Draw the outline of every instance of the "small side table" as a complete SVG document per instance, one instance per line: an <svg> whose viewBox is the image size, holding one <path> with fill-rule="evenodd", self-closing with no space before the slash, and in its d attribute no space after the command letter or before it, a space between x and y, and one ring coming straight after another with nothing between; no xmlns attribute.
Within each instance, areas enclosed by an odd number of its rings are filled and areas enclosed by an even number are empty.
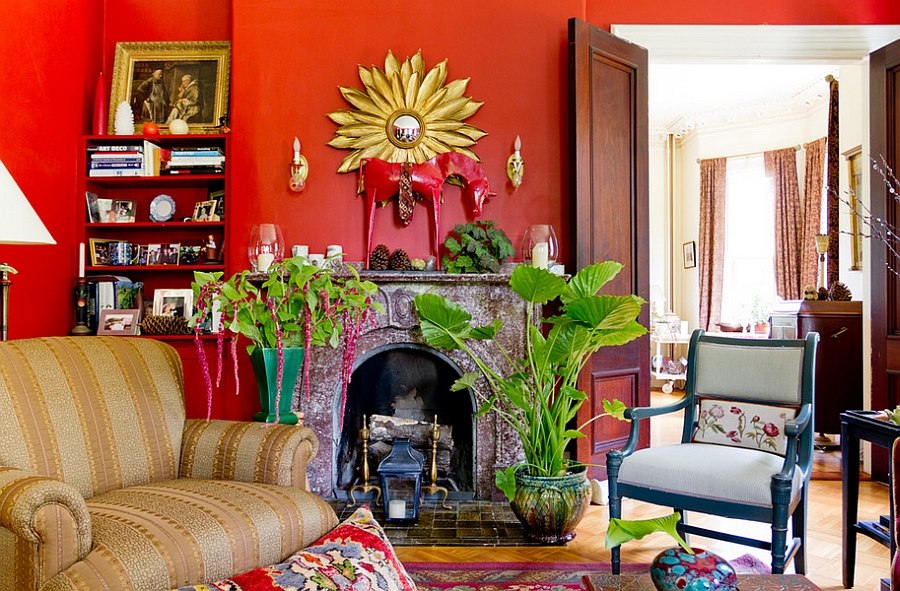
<svg viewBox="0 0 900 591"><path fill-rule="evenodd" d="M767 575L737 575L738 588L742 591L820 591L820 588L803 576L794 574L782 575L765 574ZM587 591L656 591L649 574L624 574L620 575L598 574L583 577L583 585Z"/></svg>
<svg viewBox="0 0 900 591"><path fill-rule="evenodd" d="M880 413L876 411L859 411L841 412L842 497L842 581L845 588L853 587L854 582L857 533L860 533L878 541L890 549L892 557L896 549L894 538L894 528L893 495L889 485L889 517L886 524L882 519L867 521L858 521L859 470L858 461L860 450L860 440L864 440L891 450L894 440L900 436L900 427L892 422L875 418ZM889 477L890 481L893 459L888 463Z"/></svg>

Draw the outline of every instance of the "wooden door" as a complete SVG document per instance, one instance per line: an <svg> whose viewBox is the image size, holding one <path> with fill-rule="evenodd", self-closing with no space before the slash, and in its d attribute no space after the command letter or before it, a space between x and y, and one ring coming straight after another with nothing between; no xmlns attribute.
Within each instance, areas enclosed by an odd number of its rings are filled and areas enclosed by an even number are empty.
<svg viewBox="0 0 900 591"><path fill-rule="evenodd" d="M889 247L874 238L871 242L871 303L872 389L872 409L894 408L898 403L898 387L900 383L900 289L900 278L891 269L900 273L900 257L897 253L898 244L894 240ZM898 170L898 151L900 141L900 40L872 53L870 57L870 156L879 162L883 156L886 163L896 174ZM890 193L881 175L870 167L871 210L873 218L883 218L895 228L900 222L900 205ZM872 478L887 480L888 450L873 447Z"/></svg>
<svg viewBox="0 0 900 591"><path fill-rule="evenodd" d="M625 268L607 288L606 293L615 294L635 293L649 300L648 141L647 50L576 19L570 19L569 24L569 127L571 265L574 271L594 262L612 259L621 262ZM620 399L630 406L649 406L649 340L645 336L625 346L600 349L579 378L579 387L589 394L589 402L582 407L578 419L579 424L602 412L601 399ZM577 441L576 458L591 465L590 478L605 478L605 451L625 444L630 424L606 418L594 422L585 430L587 437ZM648 327L649 311L645 305L639 320ZM650 444L648 427L642 432L641 447Z"/></svg>

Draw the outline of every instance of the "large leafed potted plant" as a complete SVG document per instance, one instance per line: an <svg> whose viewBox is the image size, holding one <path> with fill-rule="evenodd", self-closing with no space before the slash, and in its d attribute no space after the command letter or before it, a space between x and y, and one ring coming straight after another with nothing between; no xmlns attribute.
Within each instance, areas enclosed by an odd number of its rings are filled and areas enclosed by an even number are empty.
<svg viewBox="0 0 900 591"><path fill-rule="evenodd" d="M302 365L305 392L309 393L309 370L313 346L328 346L342 349L342 408L345 398L357 341L364 325L372 319L372 314L383 307L372 299L378 288L372 282L361 280L355 269L349 266L338 275L329 268L312 265L302 256L271 264L264 279L245 270L224 281L221 273L195 272L194 291L197 311L191 320L195 333L195 340L207 388L208 404L211 405L212 381L200 335L215 313L221 314L222 331L218 333L218 367L216 382L221 380L224 329L232 333L231 356L237 373L237 342L240 335L251 341L247 348L256 375L262 410L255 418L269 422L297 423L297 415L291 412L292 393Z"/></svg>
<svg viewBox="0 0 900 591"><path fill-rule="evenodd" d="M503 327L499 318L484 326L473 326L471 315L458 305L441 296L427 293L416 296L415 302L423 337L429 345L442 350L462 350L480 370L468 373L455 382L453 390L472 389L479 404L478 417L493 411L516 432L524 453L524 462L499 470L495 482L506 495L529 536L547 543L562 543L571 539L588 503L590 487L586 477L586 467L572 463L567 456L569 445L587 424L576 426L572 424L587 395L577 388L578 377L590 357L603 347L625 344L647 333L637 320L645 300L635 295L607 295L597 293L623 268L620 263L608 261L587 266L568 280L544 270L521 265L513 270L509 282L510 288L528 304L524 355L514 359L494 338ZM473 341L486 341L500 348L510 368L492 367L479 352L483 348L471 346ZM535 308L558 300L558 312L543 317L541 325L535 322ZM625 407L621 401L603 401L604 413L621 417ZM479 387L482 376L488 385L483 389ZM544 336L543 324L550 328Z"/></svg>

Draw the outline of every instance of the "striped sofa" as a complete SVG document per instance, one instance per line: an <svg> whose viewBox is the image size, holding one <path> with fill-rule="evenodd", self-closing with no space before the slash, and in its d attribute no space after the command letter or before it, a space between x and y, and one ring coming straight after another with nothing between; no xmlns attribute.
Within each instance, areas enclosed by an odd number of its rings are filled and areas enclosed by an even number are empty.
<svg viewBox="0 0 900 591"><path fill-rule="evenodd" d="M306 490L306 467L317 451L318 441L307 427L224 421L185 420L181 363L175 349L162 342L134 337L52 337L0 343L0 589L53 591L70 590L165 590L219 579L279 561L313 542L338 524L334 511L323 501Z"/></svg>

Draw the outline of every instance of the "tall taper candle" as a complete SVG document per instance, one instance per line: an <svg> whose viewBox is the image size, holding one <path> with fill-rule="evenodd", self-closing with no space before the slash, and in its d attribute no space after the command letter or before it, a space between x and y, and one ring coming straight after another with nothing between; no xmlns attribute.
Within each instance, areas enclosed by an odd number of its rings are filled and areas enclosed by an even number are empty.
<svg viewBox="0 0 900 591"><path fill-rule="evenodd" d="M78 278L85 278L85 245L82 241L79 245Z"/></svg>

